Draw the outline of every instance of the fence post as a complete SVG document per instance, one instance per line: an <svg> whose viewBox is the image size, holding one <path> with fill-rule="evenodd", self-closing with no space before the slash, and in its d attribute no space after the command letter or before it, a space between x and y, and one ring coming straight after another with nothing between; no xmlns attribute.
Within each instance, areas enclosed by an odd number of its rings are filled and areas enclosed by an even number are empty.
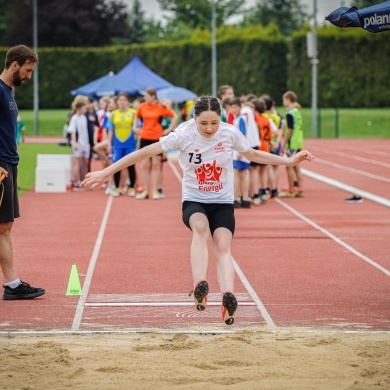
<svg viewBox="0 0 390 390"><path fill-rule="evenodd" d="M318 138L321 138L321 110L319 107L317 115L318 130L317 135L318 133Z"/></svg>

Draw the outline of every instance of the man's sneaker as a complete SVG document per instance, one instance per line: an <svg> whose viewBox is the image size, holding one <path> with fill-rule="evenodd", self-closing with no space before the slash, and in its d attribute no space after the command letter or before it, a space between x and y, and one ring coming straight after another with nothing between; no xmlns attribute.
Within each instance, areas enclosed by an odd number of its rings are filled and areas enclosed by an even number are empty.
<svg viewBox="0 0 390 390"><path fill-rule="evenodd" d="M196 307L197 311L201 311L205 310L207 303L207 296L209 291L209 287L207 281L203 280L204 281L201 281L196 285L194 290L190 292L190 297L192 293L193 294Z"/></svg>
<svg viewBox="0 0 390 390"><path fill-rule="evenodd" d="M136 194L135 188L129 187L127 193L129 197L134 197Z"/></svg>
<svg viewBox="0 0 390 390"><path fill-rule="evenodd" d="M36 298L44 294L45 293L45 289L41 288L36 288L32 287L27 283L21 281L21 284L17 287L13 289L11 287L7 286L2 286L4 287L4 291L2 299L5 300L14 300L31 299Z"/></svg>
<svg viewBox="0 0 390 390"><path fill-rule="evenodd" d="M352 197L348 198L345 199L345 202L350 204L357 203L362 203L363 201L363 199L359 196L353 195Z"/></svg>
<svg viewBox="0 0 390 390"><path fill-rule="evenodd" d="M222 303L222 318L224 322L226 325L230 325L234 324L234 318L236 310L238 305L237 301L235 297L232 293L228 292L227 292L223 294Z"/></svg>
<svg viewBox="0 0 390 390"><path fill-rule="evenodd" d="M143 191L139 193L136 195L136 199L140 200L147 199L149 197L148 192L149 191L144 190Z"/></svg>
<svg viewBox="0 0 390 390"><path fill-rule="evenodd" d="M236 209L241 207L241 202L237 200L234 200L233 207Z"/></svg>

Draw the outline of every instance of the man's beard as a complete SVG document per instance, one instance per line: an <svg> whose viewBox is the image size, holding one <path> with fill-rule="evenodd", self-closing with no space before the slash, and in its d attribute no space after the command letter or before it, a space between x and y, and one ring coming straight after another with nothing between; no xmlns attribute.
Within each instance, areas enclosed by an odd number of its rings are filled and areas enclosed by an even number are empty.
<svg viewBox="0 0 390 390"><path fill-rule="evenodd" d="M19 86L26 80L22 80L20 76L20 69L18 69L13 75L13 85L15 86Z"/></svg>

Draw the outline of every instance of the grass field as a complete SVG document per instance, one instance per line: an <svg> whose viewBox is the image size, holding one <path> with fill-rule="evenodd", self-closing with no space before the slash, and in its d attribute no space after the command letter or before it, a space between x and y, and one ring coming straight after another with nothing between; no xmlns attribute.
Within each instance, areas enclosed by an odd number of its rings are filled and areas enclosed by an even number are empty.
<svg viewBox="0 0 390 390"><path fill-rule="evenodd" d="M318 132L319 138L390 138L390 111L387 107L383 109L340 109L338 123L335 109L319 109L319 115ZM63 129L68 113L68 109L60 109L56 110L39 110L39 135L61 136L63 133ZM21 110L20 113L26 124L26 135L34 135L34 114L32 110ZM304 134L305 138L312 138L312 134L311 125L312 121L310 108L302 108L304 128ZM285 116L285 109L280 107L279 112Z"/></svg>
<svg viewBox="0 0 390 390"><path fill-rule="evenodd" d="M70 147L61 146L54 144L20 144L19 147L20 161L18 171L18 177L19 195L33 188L35 183L35 176L36 158L37 154L68 154L72 152Z"/></svg>

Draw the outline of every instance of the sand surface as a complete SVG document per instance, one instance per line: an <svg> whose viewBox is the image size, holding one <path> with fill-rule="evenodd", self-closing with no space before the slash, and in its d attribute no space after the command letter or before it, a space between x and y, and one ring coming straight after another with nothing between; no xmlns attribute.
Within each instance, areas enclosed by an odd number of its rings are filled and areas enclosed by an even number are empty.
<svg viewBox="0 0 390 390"><path fill-rule="evenodd" d="M153 332L147 333L29 336L0 336L0 388L4 390L29 389L203 389L362 389L390 389L390 332L350 332L284 328L273 329L265 328L254 328L225 334L201 333L165 333Z"/></svg>

